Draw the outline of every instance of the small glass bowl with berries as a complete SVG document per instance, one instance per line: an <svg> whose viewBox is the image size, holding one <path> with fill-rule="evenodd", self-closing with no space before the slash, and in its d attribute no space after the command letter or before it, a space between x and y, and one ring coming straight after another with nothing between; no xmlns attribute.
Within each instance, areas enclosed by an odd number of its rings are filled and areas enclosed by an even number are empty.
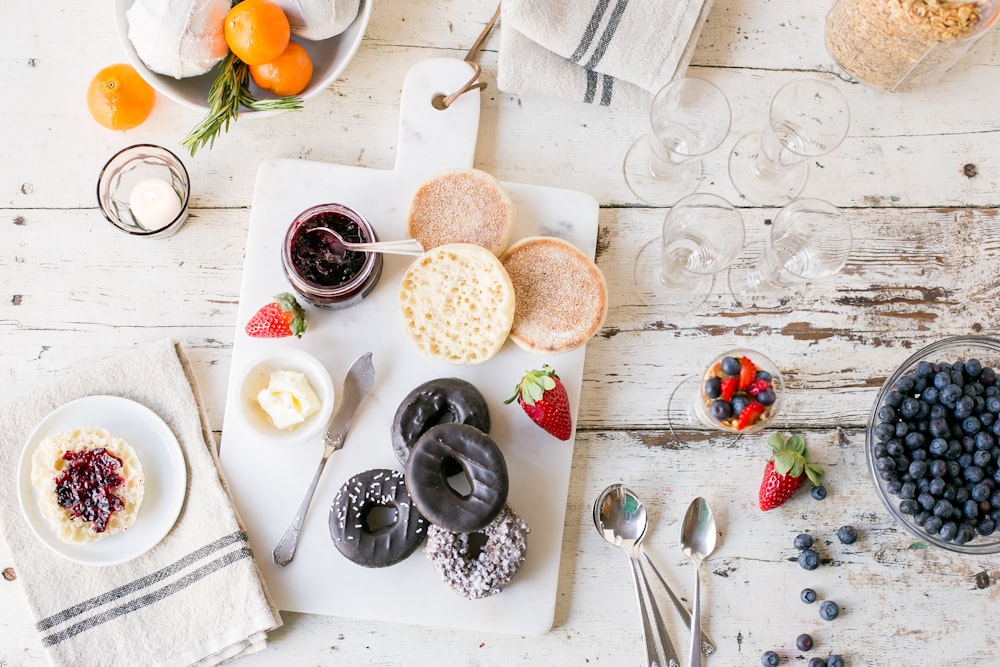
<svg viewBox="0 0 1000 667"><path fill-rule="evenodd" d="M885 380L871 409L866 436L866 453L869 472L882 502L896 520L923 543L970 555L1000 553L1000 368L1000 340L983 336L957 336L934 342L912 355Z"/></svg>
<svg viewBox="0 0 1000 667"><path fill-rule="evenodd" d="M715 357L700 376L685 379L673 393L668 411L670 428L676 437L679 429L706 427L736 434L753 433L766 427L779 412L785 391L782 375L774 362L762 353L747 349L733 349ZM679 401L686 401L686 407L673 405Z"/></svg>

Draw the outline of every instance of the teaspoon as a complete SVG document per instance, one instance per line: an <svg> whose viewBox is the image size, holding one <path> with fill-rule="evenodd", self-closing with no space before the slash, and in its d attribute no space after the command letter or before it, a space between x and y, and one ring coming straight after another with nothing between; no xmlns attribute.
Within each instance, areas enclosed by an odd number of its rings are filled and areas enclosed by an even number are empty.
<svg viewBox="0 0 1000 667"><path fill-rule="evenodd" d="M621 484L615 484L606 488L596 499L593 509L593 520L600 535L608 542L624 550L628 557L641 615L647 653L647 667L680 667L677 655L666 629L638 557L638 545L645 533L648 524L644 507L633 493ZM652 630L643 591L644 589L657 627L657 634Z"/></svg>
<svg viewBox="0 0 1000 667"><path fill-rule="evenodd" d="M340 256L346 255L346 250L417 256L423 255L425 251L421 243L415 239L406 239L394 241L356 242L347 241L337 232L327 227L315 227L308 231L313 232L317 231L329 233L332 241L329 245L334 253Z"/></svg>
<svg viewBox="0 0 1000 667"><path fill-rule="evenodd" d="M696 580L695 585L691 629L691 638L689 654L689 667L701 667L701 653L699 646L701 609L700 604L700 571L703 560L714 552L717 542L717 531L714 516L710 507L704 498L698 497L690 504L683 521L681 531L681 542L682 550L695 565Z"/></svg>

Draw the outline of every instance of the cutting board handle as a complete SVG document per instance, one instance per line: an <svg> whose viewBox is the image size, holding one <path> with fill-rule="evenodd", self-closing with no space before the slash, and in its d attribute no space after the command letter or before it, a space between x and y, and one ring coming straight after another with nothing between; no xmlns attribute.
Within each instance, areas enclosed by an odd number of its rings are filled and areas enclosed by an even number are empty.
<svg viewBox="0 0 1000 667"><path fill-rule="evenodd" d="M446 109L435 109L433 101L436 96L449 95L465 85L474 72L472 66L465 61L448 58L434 58L419 62L410 69L405 79L401 93L398 147L395 171L419 172L429 176L444 170L469 168L473 166L480 114L480 94L478 90L472 90L460 96Z"/></svg>

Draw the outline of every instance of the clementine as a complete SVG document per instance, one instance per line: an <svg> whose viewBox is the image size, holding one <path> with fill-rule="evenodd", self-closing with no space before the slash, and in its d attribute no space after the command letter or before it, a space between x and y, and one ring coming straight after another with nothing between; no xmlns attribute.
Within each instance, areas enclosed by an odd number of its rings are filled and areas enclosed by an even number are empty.
<svg viewBox="0 0 1000 667"><path fill-rule="evenodd" d="M131 65L118 63L104 68L98 72L90 82L87 93L87 106L93 118L102 125L113 130L126 130L134 128L146 120L152 112L155 100L155 91L138 73Z"/></svg>
<svg viewBox="0 0 1000 667"><path fill-rule="evenodd" d="M271 61L279 57L287 47L290 39L290 27L288 19L280 6L270 0L243 0L231 8L224 21L224 36L231 51L242 61L248 65L260 65Z"/></svg>
<svg viewBox="0 0 1000 667"><path fill-rule="evenodd" d="M310 57L305 48L294 41L290 41L284 52L276 59L267 63L249 66L249 71L254 82L262 89L278 96L297 95L307 86L312 77L313 67Z"/></svg>

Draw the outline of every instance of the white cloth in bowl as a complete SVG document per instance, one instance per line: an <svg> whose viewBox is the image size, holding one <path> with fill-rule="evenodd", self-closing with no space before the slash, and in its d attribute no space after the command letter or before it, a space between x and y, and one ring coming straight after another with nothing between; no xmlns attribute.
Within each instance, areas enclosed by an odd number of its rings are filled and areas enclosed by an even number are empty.
<svg viewBox="0 0 1000 667"><path fill-rule="evenodd" d="M224 36L224 20L230 8L230 0L137 0L127 11L129 39L138 56L151 71L179 79L205 74L228 54L229 49Z"/></svg>
<svg viewBox="0 0 1000 667"><path fill-rule="evenodd" d="M697 39L711 6L711 0L503 0L497 82L501 90L525 96L557 97L606 106L646 109L656 91L672 79L682 75L690 61Z"/></svg>
<svg viewBox="0 0 1000 667"><path fill-rule="evenodd" d="M307 40L320 40L339 35L353 22L359 12L360 0L274 0L282 8L289 20L292 34Z"/></svg>
<svg viewBox="0 0 1000 667"><path fill-rule="evenodd" d="M281 625L281 619L262 581L241 522L234 509L219 465L214 437L210 430L193 374L179 343L166 340L137 348L12 399L0 408L0 471L7 489L16 488L20 452L36 425L58 406L87 395L113 395L130 399L148 407L165 421L179 441L188 470L188 489L181 515L165 538L150 551L124 564L99 567L79 564L60 557L35 537L12 497L0 507L0 530L10 549L16 573L50 662L55 665L209 665L264 648L266 632Z"/></svg>

